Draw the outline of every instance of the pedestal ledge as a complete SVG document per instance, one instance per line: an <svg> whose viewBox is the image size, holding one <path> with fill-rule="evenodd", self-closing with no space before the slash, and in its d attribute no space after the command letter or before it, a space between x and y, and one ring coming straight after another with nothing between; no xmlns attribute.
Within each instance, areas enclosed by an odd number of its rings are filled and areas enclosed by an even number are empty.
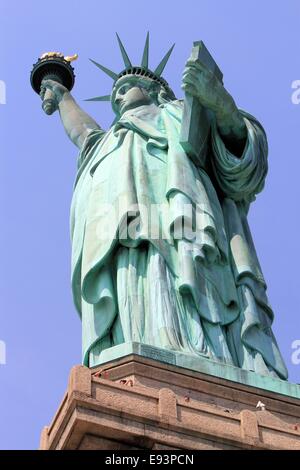
<svg viewBox="0 0 300 470"><path fill-rule="evenodd" d="M158 450L169 449L202 450L221 449L289 449L300 450L300 400L295 398L243 384L132 354L92 369L76 365L71 371L68 390L51 424L42 431L40 449L97 449L114 450L137 449ZM264 411L255 407L260 400L265 406Z"/></svg>

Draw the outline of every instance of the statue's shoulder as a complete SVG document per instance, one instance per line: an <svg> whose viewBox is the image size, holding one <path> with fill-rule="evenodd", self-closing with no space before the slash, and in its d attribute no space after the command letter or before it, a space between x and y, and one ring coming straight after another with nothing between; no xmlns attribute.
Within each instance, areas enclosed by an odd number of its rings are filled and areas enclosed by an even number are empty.
<svg viewBox="0 0 300 470"><path fill-rule="evenodd" d="M84 140L81 148L80 151L78 159L78 168L80 168L83 162L87 162L87 160L89 160L91 155L92 155L95 148L102 140L107 133L105 130L98 128L97 129L93 129L88 132Z"/></svg>
<svg viewBox="0 0 300 470"><path fill-rule="evenodd" d="M181 122L183 110L184 105L184 101L176 99L162 104L160 107L166 114L175 118Z"/></svg>
<svg viewBox="0 0 300 470"><path fill-rule="evenodd" d="M101 140L102 140L105 135L106 135L106 131L100 128L96 128L98 129L93 129L88 132L83 143L81 151L87 153L85 152L89 152L92 147Z"/></svg>
<svg viewBox="0 0 300 470"><path fill-rule="evenodd" d="M184 104L184 100L182 99L174 99L176 100L169 101L161 105L162 108L169 109L170 107L170 109L174 108L183 109Z"/></svg>

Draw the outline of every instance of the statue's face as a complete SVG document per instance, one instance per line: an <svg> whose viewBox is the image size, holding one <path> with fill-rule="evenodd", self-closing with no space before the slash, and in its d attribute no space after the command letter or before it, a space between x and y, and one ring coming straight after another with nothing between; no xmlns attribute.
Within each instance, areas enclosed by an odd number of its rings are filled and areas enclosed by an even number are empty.
<svg viewBox="0 0 300 470"><path fill-rule="evenodd" d="M153 101L147 90L138 84L126 83L120 87L119 87L116 93L115 100L115 104L119 110L119 114L122 115L125 111L144 105L152 104Z"/></svg>

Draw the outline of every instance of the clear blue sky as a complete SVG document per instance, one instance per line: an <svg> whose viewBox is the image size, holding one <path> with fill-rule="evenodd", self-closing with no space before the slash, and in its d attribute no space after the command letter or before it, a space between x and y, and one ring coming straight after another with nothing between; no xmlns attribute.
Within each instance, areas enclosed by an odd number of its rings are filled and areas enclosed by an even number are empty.
<svg viewBox="0 0 300 470"><path fill-rule="evenodd" d="M69 208L75 172L77 151L65 136L57 115L50 117L43 114L38 96L33 93L29 83L31 66L42 52L56 49L70 55L77 52L75 96L103 127L110 125L113 116L108 103L82 103L83 99L110 92L111 81L88 61L89 56L118 72L122 69L121 57L116 44L115 31L119 32L133 61L139 62L147 29L151 34L150 66L155 67L172 42L177 43L164 75L178 96L182 96L180 85L182 71L194 40L203 39L224 73L225 84L240 107L255 115L263 124L268 134L270 168L265 190L253 205L250 214L250 223L259 256L268 285L269 297L275 313L274 330L289 370L291 381L300 382L300 365L292 365L292 341L300 338L300 289L299 274L300 258L299 243L300 157L299 153L300 105L291 104L291 83L300 78L299 44L300 40L299 18L300 2L289 0L275 2L256 0L245 2L235 0L135 1L73 1L2 0L0 6L0 79L5 81L7 88L7 105L0 105L0 213L1 217L0 320L0 339L7 343L7 365L0 365L0 449L24 449L37 448L42 427L50 422L66 387L70 368L81 361L81 326L72 303L70 284Z"/></svg>

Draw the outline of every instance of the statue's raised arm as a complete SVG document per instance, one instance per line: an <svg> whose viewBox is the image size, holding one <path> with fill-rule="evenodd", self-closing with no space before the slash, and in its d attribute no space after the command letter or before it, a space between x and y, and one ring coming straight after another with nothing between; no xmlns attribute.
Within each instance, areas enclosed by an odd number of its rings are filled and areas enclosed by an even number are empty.
<svg viewBox="0 0 300 470"><path fill-rule="evenodd" d="M52 91L57 105L63 125L67 134L71 140L77 147L81 148L84 141L89 132L94 129L100 129L100 127L93 118L88 115L77 103L69 91L65 86L54 80L49 79L47 80L43 80L40 95L43 100L47 89Z"/></svg>
<svg viewBox="0 0 300 470"><path fill-rule="evenodd" d="M70 93L75 83L75 78L74 69L70 63L78 58L77 54L70 56L65 56L60 52L46 52L39 57L37 62L33 66L30 77L32 87L36 93L40 95L43 101L42 108L47 115L51 115L58 109L65 129L72 142L81 149L86 136L94 129L100 129L100 126L86 113L82 110Z"/></svg>

